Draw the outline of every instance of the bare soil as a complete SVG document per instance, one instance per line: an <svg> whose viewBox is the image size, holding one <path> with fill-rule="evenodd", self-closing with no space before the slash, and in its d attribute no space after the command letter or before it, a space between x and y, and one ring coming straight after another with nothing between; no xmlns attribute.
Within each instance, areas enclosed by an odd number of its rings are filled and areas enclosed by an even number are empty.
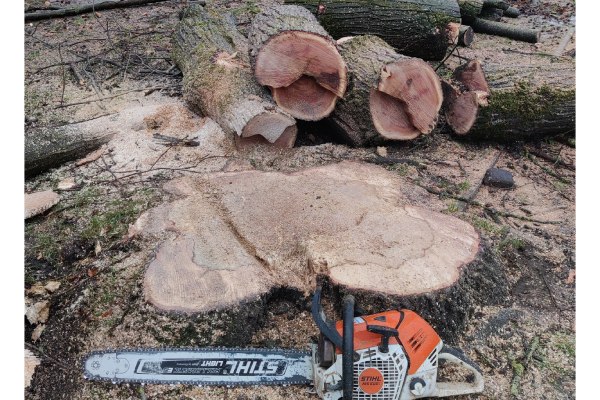
<svg viewBox="0 0 600 400"><path fill-rule="evenodd" d="M35 343L31 338L35 326L24 320L25 346L41 360L24 395L28 399L318 399L311 387L246 388L116 385L84 381L81 361L88 351L116 347L206 346L211 345L306 348L318 333L308 310L309 296L284 289L271 293L265 313L257 313L248 325L240 326L219 313L193 317L160 313L145 302L140 284L158 242L127 238L128 228L143 211L174 198L162 186L173 178L205 172L254 168L266 171L290 171L347 160L373 160L383 149L350 147L335 142L335 137L320 124L303 124L297 147L285 151L254 147L238 150L223 143L213 148L168 146L153 137L157 133L185 140L207 122L184 107L181 101L181 75L170 59L171 37L182 3L177 1L41 22L25 25L25 128L86 122L103 129L113 129L118 133L99 159L78 167L73 162L25 182L25 192L55 189L64 178L75 178L77 188L61 192L61 201L45 214L25 221L25 301L50 300L50 316L40 337ZM388 143L386 156L414 160L412 164L396 163L385 166L415 184L428 189L436 204L444 204L442 211L472 223L502 261L503 272L509 277L510 295L506 304L474 308L468 328L453 343L481 366L487 383L483 394L464 398L493 399L575 399L575 141L566 137L535 143L473 143L440 133L404 143ZM518 1L525 15L513 23L543 28L542 43L537 46L478 34L471 50L461 50L460 57L473 56L492 63L495 57L514 60L517 65L539 60L560 61L560 57L542 56L551 54L575 19L574 2L563 0L541 0L536 7L525 1ZM469 205L460 200L471 195L496 157L495 166L509 170L514 176L516 188L509 190L480 186ZM52 280L62 283L56 292L31 292L29 288ZM561 57L574 57L575 36ZM325 306L333 316L334 299L325 297ZM451 65L462 60L452 55L447 62Z"/></svg>

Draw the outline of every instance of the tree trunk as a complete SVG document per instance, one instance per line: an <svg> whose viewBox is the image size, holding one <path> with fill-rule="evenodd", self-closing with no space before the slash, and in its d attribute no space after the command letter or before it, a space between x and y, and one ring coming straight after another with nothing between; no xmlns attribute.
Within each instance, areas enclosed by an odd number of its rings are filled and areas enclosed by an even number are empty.
<svg viewBox="0 0 600 400"><path fill-rule="evenodd" d="M481 12L479 16L480 19L486 19L484 20L499 22L502 18L504 14L504 10L503 10L499 8L488 7L484 7Z"/></svg>
<svg viewBox="0 0 600 400"><path fill-rule="evenodd" d="M64 127L52 128L43 128L31 130L25 134L25 177L30 178L47 171L52 168L58 167L65 163L78 159L97 149L108 141L115 135L109 134L89 133L85 130L80 128L76 125L69 125Z"/></svg>
<svg viewBox="0 0 600 400"><path fill-rule="evenodd" d="M575 135L575 63L571 61L564 62L525 65L483 64L483 68L490 90L489 105L481 109L473 127L468 133L467 137L479 140L510 141L521 140L532 140L564 134Z"/></svg>
<svg viewBox="0 0 600 400"><path fill-rule="evenodd" d="M278 105L298 119L316 121L324 118L332 112L338 99L344 96L347 83L346 66L338 52L335 42L319 24L314 16L304 8L297 6L284 5L268 8L256 16L252 23L248 37L251 45L250 53L255 77L260 84L268 86L272 89L273 96Z"/></svg>
<svg viewBox="0 0 600 400"><path fill-rule="evenodd" d="M247 41L236 29L233 19L230 15L206 10L196 6L185 10L175 33L172 57L183 73L184 97L189 104L217 122L226 133L242 137L263 136L269 143L275 143L282 135L287 137L296 135L297 127L294 119L284 111L277 107L265 89L257 83L251 72Z"/></svg>
<svg viewBox="0 0 600 400"><path fill-rule="evenodd" d="M504 23L477 18L470 23L475 32L505 37L516 40L532 43L538 43L541 32Z"/></svg>
<svg viewBox="0 0 600 400"><path fill-rule="evenodd" d="M458 0L458 2L463 23L468 23L472 21L479 16L483 8L484 0Z"/></svg>
<svg viewBox="0 0 600 400"><path fill-rule="evenodd" d="M337 39L347 36L351 36L367 34L380 37L402 54L409 56L422 58L428 60L442 60L453 38L448 34L452 32L450 23L461 23L461 16L458 4L454 1L422 0L389 0L376 2L365 0L286 0L286 3L302 5L317 15L318 20L332 36Z"/></svg>
<svg viewBox="0 0 600 400"><path fill-rule="evenodd" d="M435 126L443 98L439 79L432 68L422 60L400 55L381 39L374 36L361 36L339 40L340 53L348 65L352 88L338 104L330 120L336 128L352 145L359 146L379 142L386 139L399 140L413 139L423 133L430 133Z"/></svg>

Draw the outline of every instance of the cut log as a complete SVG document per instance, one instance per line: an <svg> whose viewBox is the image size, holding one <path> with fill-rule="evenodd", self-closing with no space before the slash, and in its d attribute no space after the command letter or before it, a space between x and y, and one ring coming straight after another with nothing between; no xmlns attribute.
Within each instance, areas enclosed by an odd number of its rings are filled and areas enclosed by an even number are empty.
<svg viewBox="0 0 600 400"><path fill-rule="evenodd" d="M481 12L478 18L496 22L501 21L501 20L504 15L504 10L503 10L499 8L488 7L484 7Z"/></svg>
<svg viewBox="0 0 600 400"><path fill-rule="evenodd" d="M85 156L109 141L115 135L104 132L93 132L88 129L83 128L80 124L73 124L60 127L50 128L41 128L28 130L25 134L25 177L29 178Z"/></svg>
<svg viewBox="0 0 600 400"><path fill-rule="evenodd" d="M395 140L406 140L413 139L420 135L429 133L434 129L443 99L440 82L434 70L423 60L400 55L380 38L366 35L339 40L340 51L348 67L353 86L344 99L340 100L330 120L337 130L352 144L356 146L376 143L386 139Z"/></svg>
<svg viewBox="0 0 600 400"><path fill-rule="evenodd" d="M464 23L468 23L472 21L478 17L482 10L484 2L484 0L458 0L458 4L459 4L462 21Z"/></svg>
<svg viewBox="0 0 600 400"><path fill-rule="evenodd" d="M460 9L456 1L422 0L398 0L378 2L363 0L285 0L286 3L302 5L317 15L318 20L328 32L336 39L348 36L365 35L374 35L383 39L400 53L409 56L422 58L428 60L440 60L444 58L450 43L454 42L452 37L453 29L451 23L461 24Z"/></svg>
<svg viewBox="0 0 600 400"><path fill-rule="evenodd" d="M468 91L462 91L449 82L443 81L442 84L444 95L443 109L446 122L455 134L462 135L467 134L474 124L479 113L479 107L478 98L476 93Z"/></svg>
<svg viewBox="0 0 600 400"><path fill-rule="evenodd" d="M474 32L472 28L472 27L465 25L461 25L459 30L458 43L460 45L466 47L470 47L474 40Z"/></svg>
<svg viewBox="0 0 600 400"><path fill-rule="evenodd" d="M486 63L482 66L490 89L489 106L480 109L476 122L466 137L476 140L510 141L523 140L538 140L542 138L560 135L575 135L575 63L571 60L549 63L545 57L539 56L540 60L527 59L527 65L520 65L500 63ZM542 60L547 62L536 63Z"/></svg>
<svg viewBox="0 0 600 400"><path fill-rule="evenodd" d="M483 4L484 8L495 8L499 9L504 10L508 9L510 7L508 3L507 3L503 0L483 0Z"/></svg>
<svg viewBox="0 0 600 400"><path fill-rule="evenodd" d="M261 136L271 143L275 143L281 136L294 137L297 129L295 121L288 113L276 106L266 90L258 84L251 71L247 41L238 31L231 15L206 10L198 6L192 6L185 10L175 32L172 58L183 73L184 99L194 108L217 122L227 134L244 137Z"/></svg>
<svg viewBox="0 0 600 400"><path fill-rule="evenodd" d="M504 11L504 16L510 18L516 18L520 16L520 10L514 7L509 7L505 10Z"/></svg>
<svg viewBox="0 0 600 400"><path fill-rule="evenodd" d="M250 28L249 37L254 74L259 83L272 89L273 96L278 105L295 117L302 120L315 121L325 118L333 111L338 98L342 98L346 90L347 80L346 66L338 52L335 42L319 24L314 16L301 6L282 5L269 8L255 17Z"/></svg>
<svg viewBox="0 0 600 400"><path fill-rule="evenodd" d="M505 37L516 40L532 43L537 43L540 38L541 32L504 23L477 18L470 23L475 32Z"/></svg>
<svg viewBox="0 0 600 400"><path fill-rule="evenodd" d="M444 210L444 202L382 167L362 163L345 162L291 173L250 171L210 174L201 179L187 178L169 184L180 195L173 203L160 205L142 215L132 228L145 237L167 232L174 233L160 245L144 276L144 294L149 303L164 311L197 314L219 310L224 313L237 309L243 314L246 303L264 305L260 300L285 292L312 294L318 279L325 278L338 289L361 296L362 306L370 311L380 311L401 306L419 307L418 312L432 318L430 322L444 327L444 334L457 334L466 324L472 305L500 301L508 290L501 266L480 244L479 235L469 223L430 209Z"/></svg>
<svg viewBox="0 0 600 400"><path fill-rule="evenodd" d="M458 82L464 87L463 91L468 91L475 92L478 96L478 102L482 105L487 105L487 100L490 94L490 89L482 66L479 60L471 60L466 63L456 68L453 74L453 79Z"/></svg>

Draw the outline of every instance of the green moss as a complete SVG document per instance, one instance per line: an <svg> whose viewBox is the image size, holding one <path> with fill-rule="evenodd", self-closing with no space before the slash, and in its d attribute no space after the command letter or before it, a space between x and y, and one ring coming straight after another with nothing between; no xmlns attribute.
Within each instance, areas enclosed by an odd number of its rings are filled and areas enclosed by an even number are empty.
<svg viewBox="0 0 600 400"><path fill-rule="evenodd" d="M506 238L502 239L498 245L498 249L501 251L505 250L512 249L520 251L524 250L526 246L526 242L522 239L513 237L504 237Z"/></svg>

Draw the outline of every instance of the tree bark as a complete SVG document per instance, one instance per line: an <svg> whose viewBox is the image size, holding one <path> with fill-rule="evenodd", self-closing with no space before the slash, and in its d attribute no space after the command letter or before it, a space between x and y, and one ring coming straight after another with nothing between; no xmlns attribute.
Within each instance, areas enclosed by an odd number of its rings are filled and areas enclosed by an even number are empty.
<svg viewBox="0 0 600 400"><path fill-rule="evenodd" d="M290 5L281 5L266 9L254 18L249 32L250 52L254 74L259 83L272 89L273 96L278 105L298 119L316 121L324 118L332 112L338 99L346 92L347 78L346 66L338 52L335 42L319 24L314 16L302 7Z"/></svg>
<svg viewBox="0 0 600 400"><path fill-rule="evenodd" d="M109 134L89 133L75 125L54 128L42 128L29 131L25 133L25 177L30 178L71 161L78 159L97 149L112 138L114 134Z"/></svg>
<svg viewBox="0 0 600 400"><path fill-rule="evenodd" d="M463 23L468 23L472 21L478 17L482 10L484 2L484 0L458 0L458 2Z"/></svg>
<svg viewBox="0 0 600 400"><path fill-rule="evenodd" d="M481 109L473 127L466 136L476 140L510 141L523 140L536 140L546 137L568 134L575 136L575 63L571 61L526 65L495 64L491 63L483 64L483 68L490 90L489 105Z"/></svg>
<svg viewBox="0 0 600 400"><path fill-rule="evenodd" d="M499 8L488 7L484 7L481 12L479 16L480 19L486 19L484 20L499 22L502 18L504 14L504 10L503 10Z"/></svg>
<svg viewBox="0 0 600 400"><path fill-rule="evenodd" d="M409 56L422 58L428 60L439 60L443 59L452 40L449 36L449 23L461 23L461 16L458 4L454 1L422 0L389 0L376 2L365 0L286 0L286 3L302 5L317 15L318 20L332 36L337 39L347 36L364 35L374 35L380 37L402 54Z"/></svg>
<svg viewBox="0 0 600 400"><path fill-rule="evenodd" d="M242 137L263 136L269 143L275 143L282 136L295 136L297 129L295 121L290 115L275 105L265 89L259 85L251 72L247 41L238 31L231 15L213 10L206 10L196 6L185 10L175 32L172 58L183 73L184 97L189 104L217 122L226 133Z"/></svg>
<svg viewBox="0 0 600 400"><path fill-rule="evenodd" d="M433 69L423 60L400 55L381 39L374 36L359 36L340 40L339 45L341 54L348 66L352 88L338 104L330 119L334 127L353 145L358 146L380 142L387 139L396 140L409 140L431 132L435 126L443 97L439 80Z"/></svg>
<svg viewBox="0 0 600 400"><path fill-rule="evenodd" d="M516 40L532 43L538 43L540 36L540 31L533 30L519 27L514 25L477 18L470 23L475 32L505 37Z"/></svg>

